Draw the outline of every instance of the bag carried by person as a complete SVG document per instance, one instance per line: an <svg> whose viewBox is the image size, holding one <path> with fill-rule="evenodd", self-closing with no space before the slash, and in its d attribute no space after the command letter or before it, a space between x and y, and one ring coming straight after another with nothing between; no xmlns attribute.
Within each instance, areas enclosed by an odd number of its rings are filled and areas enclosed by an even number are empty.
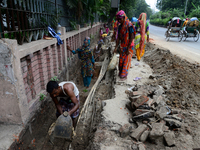
<svg viewBox="0 0 200 150"><path fill-rule="evenodd" d="M114 53L113 57L109 64L107 68L107 70L111 70L115 69L115 68L117 64L117 59L118 61L116 53Z"/></svg>

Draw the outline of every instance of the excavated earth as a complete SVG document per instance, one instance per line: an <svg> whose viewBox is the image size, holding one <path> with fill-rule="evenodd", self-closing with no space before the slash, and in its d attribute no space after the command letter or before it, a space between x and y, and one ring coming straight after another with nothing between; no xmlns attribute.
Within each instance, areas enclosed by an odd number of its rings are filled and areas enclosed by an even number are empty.
<svg viewBox="0 0 200 150"><path fill-rule="evenodd" d="M108 107L105 99L101 104L102 112L97 112L94 125L91 127L92 131L89 135L90 138L88 142L89 144L85 145L85 148L89 150L138 150L136 149L143 150L183 150L181 149L191 150L196 148L200 148L200 117L199 112L200 104L200 65L197 63L192 63L177 56L172 54L170 51L159 47L152 43L148 43L146 47L146 51L144 56L140 63L135 60L134 59L134 63L146 64L139 66L145 68L146 65L150 67L152 73L149 74L149 78L144 82L137 81L132 84L128 82L116 83L119 85L115 85L115 88L122 88L118 91L124 93L126 89L136 85L147 92L162 89L161 95L163 103L168 106L172 110L178 112L179 116L182 118L181 127L177 128L173 128L166 124L165 125L167 131L163 132L173 132L174 145L170 146L167 144L163 137L156 139L156 142L148 138L143 142L134 139L130 136L132 131L138 127L133 123L126 119L128 121L120 122L114 121L111 119L109 120L110 115L105 116L106 107ZM126 109L126 104L130 103L127 96L119 101L125 101L121 105L120 111L116 111L116 119L122 116L122 120L128 116L118 114L123 110L131 119L133 117L132 113ZM125 126L123 125L127 125L129 127L130 133L122 135ZM164 123L160 120L156 118L151 123L151 128L156 123ZM101 90L97 92L97 97L101 94ZM153 95L148 95L149 99L153 99ZM114 101L110 108L115 107ZM148 74L148 71L144 70L143 73ZM141 76L143 81L146 77ZM141 125L143 123L138 121L138 124ZM134 69L138 69L136 67L134 65ZM99 89L104 89L100 87ZM155 93L152 94L156 95Z"/></svg>

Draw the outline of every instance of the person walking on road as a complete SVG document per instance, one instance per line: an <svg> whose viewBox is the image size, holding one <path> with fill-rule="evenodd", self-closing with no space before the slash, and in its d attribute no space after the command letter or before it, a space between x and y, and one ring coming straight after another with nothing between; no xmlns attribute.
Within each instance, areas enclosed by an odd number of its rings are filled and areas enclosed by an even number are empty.
<svg viewBox="0 0 200 150"><path fill-rule="evenodd" d="M95 66L94 64L95 62L93 55L93 53L89 46L90 46L90 38L88 37L86 37L84 41L84 43L81 48L79 48L75 50L72 50L67 44L67 49L71 51L74 54L78 54L78 56L81 61L81 72L83 79L84 86L88 88L91 82L91 81L93 74Z"/></svg>
<svg viewBox="0 0 200 150"><path fill-rule="evenodd" d="M116 18L117 20L120 24L118 28L118 35L116 43L116 48L115 46L114 53L118 52L117 51L117 48L120 43L120 49L119 66L119 75L121 79L122 80L123 80L127 79L128 71L131 65L131 60L133 55L134 45L134 29L132 24L127 17L124 11L122 10L121 10L116 14Z"/></svg>
<svg viewBox="0 0 200 150"><path fill-rule="evenodd" d="M137 60L140 61L141 57L144 55L145 51L145 47L147 42L149 42L149 22L146 21L146 13L141 13L138 19L138 20L135 25L136 34L135 39L135 45Z"/></svg>

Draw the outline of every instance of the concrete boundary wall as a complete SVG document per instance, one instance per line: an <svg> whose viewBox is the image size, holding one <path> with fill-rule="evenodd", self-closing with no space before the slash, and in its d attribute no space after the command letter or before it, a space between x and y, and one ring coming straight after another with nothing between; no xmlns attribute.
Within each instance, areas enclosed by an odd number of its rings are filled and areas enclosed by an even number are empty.
<svg viewBox="0 0 200 150"><path fill-rule="evenodd" d="M62 34L60 37L63 42L63 45L57 45L57 41L55 38L51 40L44 40L44 39L21 45L18 45L16 40L6 39L2 39L1 45L7 45L9 50L8 52L10 55L10 72L4 70L0 67L0 73L1 77L0 82L5 85L9 84L8 88L12 90L14 94L10 97L3 97L0 101L6 111L1 112L0 118L0 122L18 124L26 124L34 114L41 104L39 94L47 94L45 90L47 82L53 77L59 76L61 73L65 80L68 79L73 78L73 74L69 75L69 69L78 63L78 57L67 51L67 45L71 45L72 49L76 49L82 45L83 41L86 36L93 36L99 34L99 28L103 25L100 23L96 23L92 28L90 27L81 28L81 29L69 32L65 32L65 28L62 26ZM6 77L13 76L13 80L5 80ZM2 64L1 62L0 66L6 67L7 64ZM3 88L2 94L5 95L5 89ZM15 108L10 109L11 104ZM7 118L9 114L11 116L8 120Z"/></svg>

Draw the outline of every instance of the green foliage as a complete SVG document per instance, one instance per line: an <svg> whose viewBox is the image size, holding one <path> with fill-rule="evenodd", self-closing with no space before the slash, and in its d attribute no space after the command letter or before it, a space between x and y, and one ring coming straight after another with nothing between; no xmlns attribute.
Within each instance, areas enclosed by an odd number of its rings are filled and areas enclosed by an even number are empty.
<svg viewBox="0 0 200 150"><path fill-rule="evenodd" d="M170 19L172 19L174 17L180 17L181 19L185 18L183 9L173 8L175 9L171 9L167 11L161 11L154 14L150 17L150 22L153 24L159 25L163 25L166 26Z"/></svg>
<svg viewBox="0 0 200 150"><path fill-rule="evenodd" d="M8 33L5 33L4 36L6 38L10 38ZM14 33L10 33L11 35L11 39L12 39L16 38L14 37Z"/></svg>
<svg viewBox="0 0 200 150"><path fill-rule="evenodd" d="M47 96L41 93L40 94L40 101L43 101L46 97Z"/></svg>
<svg viewBox="0 0 200 150"><path fill-rule="evenodd" d="M174 7L176 9L180 9L184 10L186 5L186 0L157 0L156 6L159 10L163 11L167 11L172 9L173 11ZM195 10L195 7L200 6L200 1L198 0L188 0L187 5L186 11L186 15L187 15L192 11L193 11L194 8Z"/></svg>
<svg viewBox="0 0 200 150"><path fill-rule="evenodd" d="M94 35L90 34L90 39L93 40L94 39Z"/></svg>
<svg viewBox="0 0 200 150"><path fill-rule="evenodd" d="M54 81L59 81L58 77L56 76L53 77L49 80Z"/></svg>
<svg viewBox="0 0 200 150"><path fill-rule="evenodd" d="M75 21L69 21L70 24L74 31L75 29L76 31L76 27L77 25Z"/></svg>
<svg viewBox="0 0 200 150"><path fill-rule="evenodd" d="M83 92L85 92L85 93L89 91L86 89L84 89Z"/></svg>
<svg viewBox="0 0 200 150"><path fill-rule="evenodd" d="M190 14L189 13L190 19L192 17L196 17L200 19L200 6L197 6L195 10L194 8Z"/></svg>

